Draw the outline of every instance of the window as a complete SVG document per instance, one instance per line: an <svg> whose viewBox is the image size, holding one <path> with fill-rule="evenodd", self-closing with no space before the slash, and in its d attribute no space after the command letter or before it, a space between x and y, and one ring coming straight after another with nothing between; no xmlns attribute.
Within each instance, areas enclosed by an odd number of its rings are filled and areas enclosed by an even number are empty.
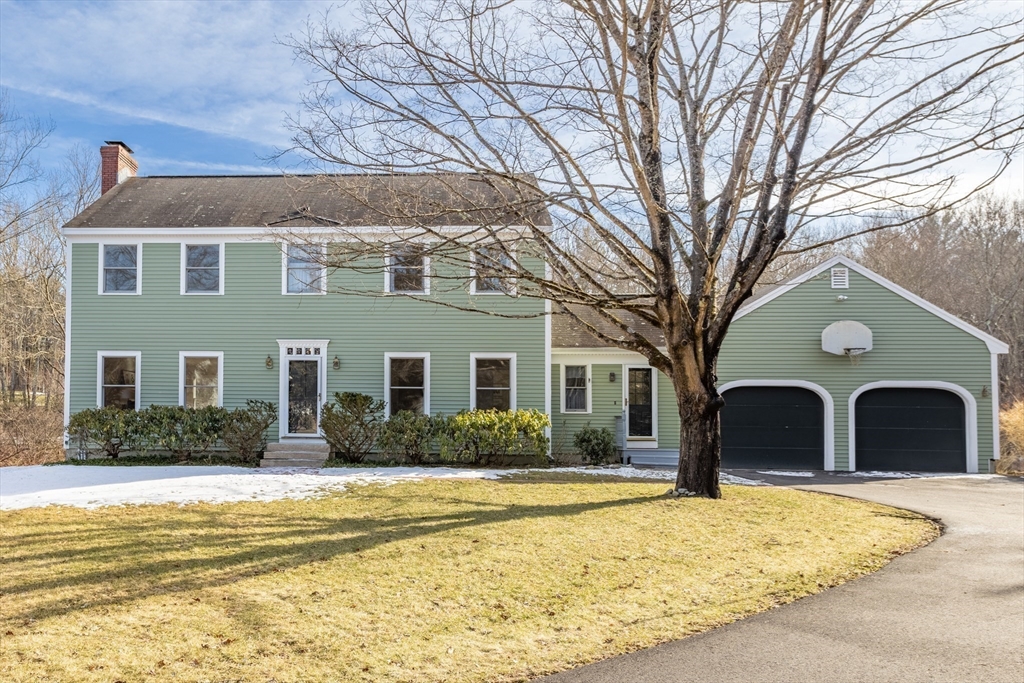
<svg viewBox="0 0 1024 683"><path fill-rule="evenodd" d="M325 269L322 263L324 256L324 247L317 245L287 245L285 256L285 293L292 294L324 293L325 279Z"/></svg>
<svg viewBox="0 0 1024 683"><path fill-rule="evenodd" d="M848 269L844 267L835 267L831 269L831 288L836 289L844 289L849 288L849 282Z"/></svg>
<svg viewBox="0 0 1024 683"><path fill-rule="evenodd" d="M405 245L400 248L394 250L389 257L388 262L386 287L388 292L394 293L417 294L424 294L429 293L429 287L428 270L429 260L422 246L410 245Z"/></svg>
<svg viewBox="0 0 1024 683"><path fill-rule="evenodd" d="M471 354L471 408L481 409L514 410L516 406L515 387L516 361L515 354Z"/></svg>
<svg viewBox="0 0 1024 683"><path fill-rule="evenodd" d="M138 409L138 370L140 362L140 354L136 352L99 352L98 356L99 384L98 399L97 403L102 407L113 407L134 410Z"/></svg>
<svg viewBox="0 0 1024 683"><path fill-rule="evenodd" d="M564 391L563 402L563 412L589 412L588 399L588 367L584 365L564 365L563 370Z"/></svg>
<svg viewBox="0 0 1024 683"><path fill-rule="evenodd" d="M222 245L216 244L186 245L182 244L182 294L219 294L223 292L222 266L221 262L222 252Z"/></svg>
<svg viewBox="0 0 1024 683"><path fill-rule="evenodd" d="M394 415L401 411L409 411L421 414L429 414L429 354L390 354L385 354L385 387L389 414Z"/></svg>
<svg viewBox="0 0 1024 683"><path fill-rule="evenodd" d="M222 398L221 394L223 354L219 352L182 352L179 356L180 389L179 404L188 408L199 408L222 405Z"/></svg>
<svg viewBox="0 0 1024 683"><path fill-rule="evenodd" d="M513 293L514 285L514 280L507 277L502 277L501 273L508 273L513 267L511 258L500 246L479 247L472 253L473 269L471 285L471 294L498 294Z"/></svg>
<svg viewBox="0 0 1024 683"><path fill-rule="evenodd" d="M139 257L140 245L136 244L128 245L101 245L102 268L101 273L101 293L108 294L139 294Z"/></svg>

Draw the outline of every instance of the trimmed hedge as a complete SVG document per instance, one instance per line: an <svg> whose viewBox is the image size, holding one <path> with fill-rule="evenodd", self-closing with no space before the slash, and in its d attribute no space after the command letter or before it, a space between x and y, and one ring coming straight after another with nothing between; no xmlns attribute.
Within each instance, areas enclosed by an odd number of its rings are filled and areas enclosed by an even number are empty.
<svg viewBox="0 0 1024 683"><path fill-rule="evenodd" d="M187 461L196 455L204 453L221 440L245 460L249 460L266 446L266 431L277 417L276 407L272 404L259 401L247 401L247 406L230 412L223 408L213 406L196 409L174 406L153 405L139 411L111 408L87 409L74 414L69 420L68 433L73 442L76 438L86 450L92 453L104 452L110 458L117 458L123 450L143 454L154 449L168 451L178 460Z"/></svg>

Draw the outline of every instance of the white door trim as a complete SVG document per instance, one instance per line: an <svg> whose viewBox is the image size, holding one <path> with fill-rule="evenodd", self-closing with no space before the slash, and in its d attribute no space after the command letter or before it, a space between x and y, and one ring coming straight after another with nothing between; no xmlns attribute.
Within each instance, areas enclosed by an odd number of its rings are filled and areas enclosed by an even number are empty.
<svg viewBox="0 0 1024 683"><path fill-rule="evenodd" d="M624 430L628 448L658 448L658 377L659 371L648 364L624 364L622 374L622 401ZM651 371L652 413L652 437L629 437L629 431L628 390L630 369L647 369Z"/></svg>
<svg viewBox="0 0 1024 683"><path fill-rule="evenodd" d="M279 440L311 439L319 441L323 440L319 427L322 407L327 386L326 377L326 361L328 340L292 339L278 339L279 349ZM288 361L299 358L318 361L318 393L317 416L318 434L291 434L287 432L288 426ZM288 347L292 348L313 349L319 348L319 354L309 354L287 353Z"/></svg>
<svg viewBox="0 0 1024 683"><path fill-rule="evenodd" d="M810 390L820 397L824 405L824 470L835 471L834 407L834 401L830 393L818 384L803 380L754 380L738 380L727 383L718 388L719 395L730 389L742 387L796 387Z"/></svg>
<svg viewBox="0 0 1024 683"><path fill-rule="evenodd" d="M959 396L965 404L966 422L966 473L977 473L978 450L977 439L977 407L976 400L966 389L953 383L938 381L878 381L862 385L851 394L848 402L849 428L848 436L849 446L849 471L856 471L856 439L855 408L857 398L866 391L882 388L921 388L946 390Z"/></svg>

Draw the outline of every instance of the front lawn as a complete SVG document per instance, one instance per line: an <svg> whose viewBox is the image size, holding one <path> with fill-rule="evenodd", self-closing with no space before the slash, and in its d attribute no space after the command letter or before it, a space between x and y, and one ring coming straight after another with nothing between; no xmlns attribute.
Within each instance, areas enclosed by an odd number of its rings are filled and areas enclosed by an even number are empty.
<svg viewBox="0 0 1024 683"><path fill-rule="evenodd" d="M935 538L935 525L915 515L864 502L778 488L724 487L724 501L667 498L666 483L515 481L435 481L354 487L322 498L253 503L113 507L90 510L51 507L0 513L0 681L225 681L476 681L521 680L695 633L795 599L879 568L894 556Z"/></svg>

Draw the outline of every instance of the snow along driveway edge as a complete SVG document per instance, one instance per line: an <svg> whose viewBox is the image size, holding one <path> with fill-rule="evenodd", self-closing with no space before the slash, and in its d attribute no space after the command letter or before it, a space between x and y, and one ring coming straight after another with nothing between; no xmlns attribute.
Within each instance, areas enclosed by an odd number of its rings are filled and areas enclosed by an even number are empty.
<svg viewBox="0 0 1024 683"><path fill-rule="evenodd" d="M117 505L215 503L307 498L345 489L349 485L376 483L390 484L428 479L494 479L524 470L394 467L379 468L261 469L219 466L30 466L0 468L0 510L8 510L63 505L90 509ZM675 477L675 471L639 470L630 467L606 468L564 467L538 471L577 473L672 481ZM761 482L723 474L721 482L729 484L765 485Z"/></svg>

